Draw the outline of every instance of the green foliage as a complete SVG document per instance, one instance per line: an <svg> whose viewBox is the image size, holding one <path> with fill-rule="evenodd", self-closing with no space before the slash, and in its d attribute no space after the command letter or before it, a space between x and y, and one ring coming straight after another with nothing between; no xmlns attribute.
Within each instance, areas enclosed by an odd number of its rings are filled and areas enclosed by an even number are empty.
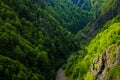
<svg viewBox="0 0 120 80"><path fill-rule="evenodd" d="M120 23L117 23L113 24L115 22L119 22L115 20L120 18L119 17L115 17L117 18L111 23L111 21L104 26L104 30L101 31L96 37L96 38L91 41L88 47L82 46L80 51L77 51L79 48L77 41L74 39L74 35L72 35L72 33L76 33L79 29L83 29L84 26L87 25L90 20L94 18L101 9L104 2L95 2L95 3L91 5L96 8L91 8L90 4L84 3L88 6L83 6L82 8L78 7L75 5L69 0L68 1L64 0L58 0L60 1L52 0L1 0L0 3L0 80L53 80L54 78L56 69L66 62L66 60L69 56L70 54L74 52L68 60L68 64L66 66L66 74L71 77L69 77L70 80L74 80L79 78L82 79L93 79L93 77L89 72L89 67L95 57L105 50L107 48L112 45L119 45L120 43L119 38L120 40L119 34L120 36ZM114 70L110 72L110 77L114 78L114 74L111 73L117 70L112 69ZM113 10L116 7L112 7ZM92 12L95 10L97 12ZM116 54L112 54L113 56ZM93 2L93 0L90 1Z"/></svg>
<svg viewBox="0 0 120 80"><path fill-rule="evenodd" d="M4 73L5 74L0 74L0 80L53 80L54 78L56 69L64 63L68 56L79 48L77 42L71 32L61 26L58 21L59 21L50 11L52 10L54 13L54 10L48 7L46 2L42 0L1 0L0 3L0 54L2 58L0 58L0 59L5 58L3 62L1 60L0 63L0 73Z"/></svg>
<svg viewBox="0 0 120 80"><path fill-rule="evenodd" d="M20 80L24 80L22 79L27 80L33 80L32 78L35 73L32 72L30 75L30 70L28 69L22 64L18 61L10 59L11 58L5 57L0 55L0 73L3 73L1 74L0 75L0 79L3 80L9 80L7 79L13 80L17 80L15 79ZM36 76L36 78L40 77L38 76ZM45 80L43 79L41 78L41 80ZM37 79L33 79L35 80L37 80Z"/></svg>
<svg viewBox="0 0 120 80"><path fill-rule="evenodd" d="M22 79L27 80L26 74L22 71L21 70L17 76L17 79L20 80L24 80Z"/></svg>
<svg viewBox="0 0 120 80"><path fill-rule="evenodd" d="M120 27L119 18L119 14L118 16L109 21L105 24L103 28L100 32L95 38L91 40L89 44L85 47L86 51L84 50L80 51L79 56L78 54L75 54L76 57L77 55L77 60L74 56L74 59L73 56L70 57L72 61L72 62L74 64L70 65L71 63L68 58L68 62L69 61L66 66L66 75L68 72L68 75L71 80L79 78L78 79L88 80L86 79L94 80L94 76L88 72L90 71L89 68L90 67L92 63L94 58L95 58L102 53L107 49L112 46L116 46L115 45L119 46L120 42L119 40L120 38L119 34L120 32ZM112 54L109 56L113 56L111 58L115 57L116 54L113 52L116 50L112 49L110 53ZM117 73L116 74L116 75L118 74L119 76L119 73L116 72L116 69L115 71L114 69L113 72L111 70L110 75L112 78L111 80L114 78L112 77L114 76L113 73L114 71ZM81 57L81 54L83 54L84 52L84 56L79 58L80 55ZM116 76L114 77L115 78L119 77L118 78L120 77ZM87 52L87 56L86 54Z"/></svg>
<svg viewBox="0 0 120 80"><path fill-rule="evenodd" d="M116 23L112 25L108 28L110 29L103 30L105 31L100 34L98 34L94 40L92 40L88 48L88 53L92 53L93 55L93 50L95 54L96 52L96 54L101 52L107 48L109 46L120 42L118 41L119 39L119 33L120 29L119 25L120 25L119 23ZM99 47L96 46L100 45L99 46ZM105 34L107 35L104 35ZM92 47L94 48L91 48Z"/></svg>
<svg viewBox="0 0 120 80"><path fill-rule="evenodd" d="M88 72L86 75L86 77L84 77L84 80L94 80L94 76Z"/></svg>
<svg viewBox="0 0 120 80"><path fill-rule="evenodd" d="M78 30L79 31L81 28L82 30L84 26L86 26L89 21L93 19L93 13L90 12L82 9L78 7L69 0L46 0L46 2L48 6L48 8L47 6L49 12L59 21L59 25L60 24L64 27L66 28L73 33L76 34Z"/></svg>
<svg viewBox="0 0 120 80"><path fill-rule="evenodd" d="M112 68L112 70L110 70L108 75L108 79L111 80L115 79L116 80L120 79L120 71L119 73L120 67L120 61L117 65Z"/></svg>
<svg viewBox="0 0 120 80"><path fill-rule="evenodd" d="M106 0L81 0L83 1L77 0L72 0L73 4L74 3L82 9L93 13L95 18L95 15L97 18L99 14L103 12L107 9L109 8L109 7L113 2L113 0L108 0L110 1Z"/></svg>

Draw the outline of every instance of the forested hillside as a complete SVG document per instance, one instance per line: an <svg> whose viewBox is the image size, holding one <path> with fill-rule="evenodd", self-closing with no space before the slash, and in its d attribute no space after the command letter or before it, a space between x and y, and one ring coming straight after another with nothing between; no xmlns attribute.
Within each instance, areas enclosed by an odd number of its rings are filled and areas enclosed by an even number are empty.
<svg viewBox="0 0 120 80"><path fill-rule="evenodd" d="M60 80L64 78L68 80L120 80L120 71L119 73L120 67L120 0L0 0L0 80L55 80L56 73L58 77L57 69L61 76Z"/></svg>
<svg viewBox="0 0 120 80"><path fill-rule="evenodd" d="M69 31L61 26L61 25L58 21L52 14L48 12L52 10L48 7L47 7L44 1L40 0L1 0L0 3L0 80L53 80L54 78L56 69L64 63L69 54L78 49L78 46L76 41L70 31Z"/></svg>
<svg viewBox="0 0 120 80"><path fill-rule="evenodd" d="M71 55L66 65L66 69L65 71L67 76L69 76L68 79L69 80L119 80L120 78L120 72L119 74L120 66L120 46L119 42L120 36L119 34L120 30L120 8L119 10L120 5L120 1L119 0L115 0L108 3L106 3L110 6L108 6L103 10L101 12L96 20L90 22L84 29L79 31L76 35L76 39L80 40L80 47L81 47L79 51Z"/></svg>
<svg viewBox="0 0 120 80"><path fill-rule="evenodd" d="M46 0L47 5L49 6L50 10L49 12L57 19L62 26L66 28L74 34L77 33L81 28L82 30L84 26L87 25L88 22L93 19L95 15L91 12L84 10L74 4L73 3L71 0Z"/></svg>

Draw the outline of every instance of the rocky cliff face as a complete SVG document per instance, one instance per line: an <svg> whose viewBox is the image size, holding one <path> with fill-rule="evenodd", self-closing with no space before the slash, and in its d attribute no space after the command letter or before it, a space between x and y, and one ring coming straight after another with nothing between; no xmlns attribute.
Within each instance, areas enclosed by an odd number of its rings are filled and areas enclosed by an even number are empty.
<svg viewBox="0 0 120 80"><path fill-rule="evenodd" d="M109 71L114 67L120 62L120 48L117 46L112 46L107 49L97 57L94 59L92 65L90 67L90 73L93 74L95 80L110 80L108 76ZM115 80L117 80L116 78Z"/></svg>
<svg viewBox="0 0 120 80"><path fill-rule="evenodd" d="M120 5L120 1L119 0L115 0L113 1L108 5L112 5L108 7L110 8L105 10L107 11L104 12L104 11L99 14L99 17L95 17L98 18L89 25L87 25L91 27L90 28L87 32L89 33L85 34L89 36L94 36L98 30L100 30L106 22L110 20L114 17L120 13L120 8L119 10Z"/></svg>
<svg viewBox="0 0 120 80"><path fill-rule="evenodd" d="M92 21L81 31L81 30L76 34L76 38L79 40L86 39L87 40L92 37L96 36L96 35L103 27L106 22L110 20L116 16L120 13L120 7L119 9L120 5L120 1L118 0L113 0L115 1L110 1L109 6L110 7L103 7L105 8L104 11L100 11L100 12L97 16L96 14L96 19ZM81 34L84 34L86 36L88 37L85 37Z"/></svg>
<svg viewBox="0 0 120 80"><path fill-rule="evenodd" d="M120 71L119 73L120 67L120 7L120 0L110 0L111 2L107 5L110 5L106 7L102 7L105 8L103 10L105 11L101 11L99 15L97 16L95 20L91 21L85 28L76 35L76 40L77 38L80 42L81 49L75 56L71 56L69 61L67 65L66 72L68 74L69 78L68 80L119 80L120 78ZM75 57L76 56L78 57Z"/></svg>

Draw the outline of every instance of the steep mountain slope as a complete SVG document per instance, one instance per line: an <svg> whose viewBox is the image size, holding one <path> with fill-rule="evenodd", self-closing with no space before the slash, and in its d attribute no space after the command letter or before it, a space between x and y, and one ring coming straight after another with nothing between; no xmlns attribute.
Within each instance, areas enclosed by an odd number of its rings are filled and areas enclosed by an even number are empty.
<svg viewBox="0 0 120 80"><path fill-rule="evenodd" d="M43 0L0 0L0 80L53 80L54 78L56 69L64 63L69 54L78 49L78 46L76 41L75 40L73 35L69 31L62 27L54 16L50 13L49 14L50 8L48 8Z"/></svg>
<svg viewBox="0 0 120 80"><path fill-rule="evenodd" d="M63 73L65 72L60 68L58 77L63 75L62 79L72 80L119 80L120 78L120 33L120 0L0 0L0 80L54 80L55 78L57 69L63 65L65 71L66 77ZM76 32L78 35L74 36ZM66 62L67 59L67 64ZM59 79L61 78L56 78Z"/></svg>
<svg viewBox="0 0 120 80"><path fill-rule="evenodd" d="M73 4L74 3L82 9L88 11L92 11L94 13L98 13L104 9L106 8L104 7L109 7L109 4L107 3L112 3L110 2L114 0L72 0Z"/></svg>
<svg viewBox="0 0 120 80"><path fill-rule="evenodd" d="M85 10L90 11L92 7L91 1L89 0L72 0L73 4L74 3L81 8Z"/></svg>
<svg viewBox="0 0 120 80"><path fill-rule="evenodd" d="M73 3L71 0L46 0L46 2L51 10L48 12L50 13L58 20L61 25L70 31L75 34L76 33L81 29L85 28L83 27L86 26L88 22L92 20L94 16L93 13L90 12L82 9L78 7L74 4Z"/></svg>
<svg viewBox="0 0 120 80"><path fill-rule="evenodd" d="M119 5L119 1L115 0L114 1L110 1L107 5L109 5L107 7L105 6L104 10L100 11L101 12L97 18L98 19L96 19L92 21L85 27L84 28L84 29L79 31L76 35L76 37L79 41L80 40L83 38L85 38L83 35L83 37L81 37L83 33L86 37L87 35L86 39L87 38L90 38L96 35L99 30L100 32L100 30L107 21L118 15L120 10L119 7L120 3Z"/></svg>
<svg viewBox="0 0 120 80"><path fill-rule="evenodd" d="M77 38L79 35L82 44L81 45L82 47L80 51L75 53L69 58L67 63L66 66L66 75L69 77L68 80L104 80L118 80L120 79L120 75L119 71L120 67L120 46L120 25L120 8L119 10L120 5L120 1L118 0L114 0L110 6L100 14L100 16L95 20L97 21L92 22L85 27L83 31L79 32L81 34L77 34ZM82 43L85 42L84 44ZM94 37L95 35L95 39ZM85 43L85 47L84 45Z"/></svg>

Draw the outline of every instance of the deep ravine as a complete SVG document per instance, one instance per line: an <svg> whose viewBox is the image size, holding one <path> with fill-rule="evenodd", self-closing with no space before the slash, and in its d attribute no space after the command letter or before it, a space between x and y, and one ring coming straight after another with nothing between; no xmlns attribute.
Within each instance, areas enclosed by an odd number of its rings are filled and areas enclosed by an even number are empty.
<svg viewBox="0 0 120 80"><path fill-rule="evenodd" d="M67 80L67 78L64 73L64 70L61 68L59 68L56 74L56 79L54 80Z"/></svg>

